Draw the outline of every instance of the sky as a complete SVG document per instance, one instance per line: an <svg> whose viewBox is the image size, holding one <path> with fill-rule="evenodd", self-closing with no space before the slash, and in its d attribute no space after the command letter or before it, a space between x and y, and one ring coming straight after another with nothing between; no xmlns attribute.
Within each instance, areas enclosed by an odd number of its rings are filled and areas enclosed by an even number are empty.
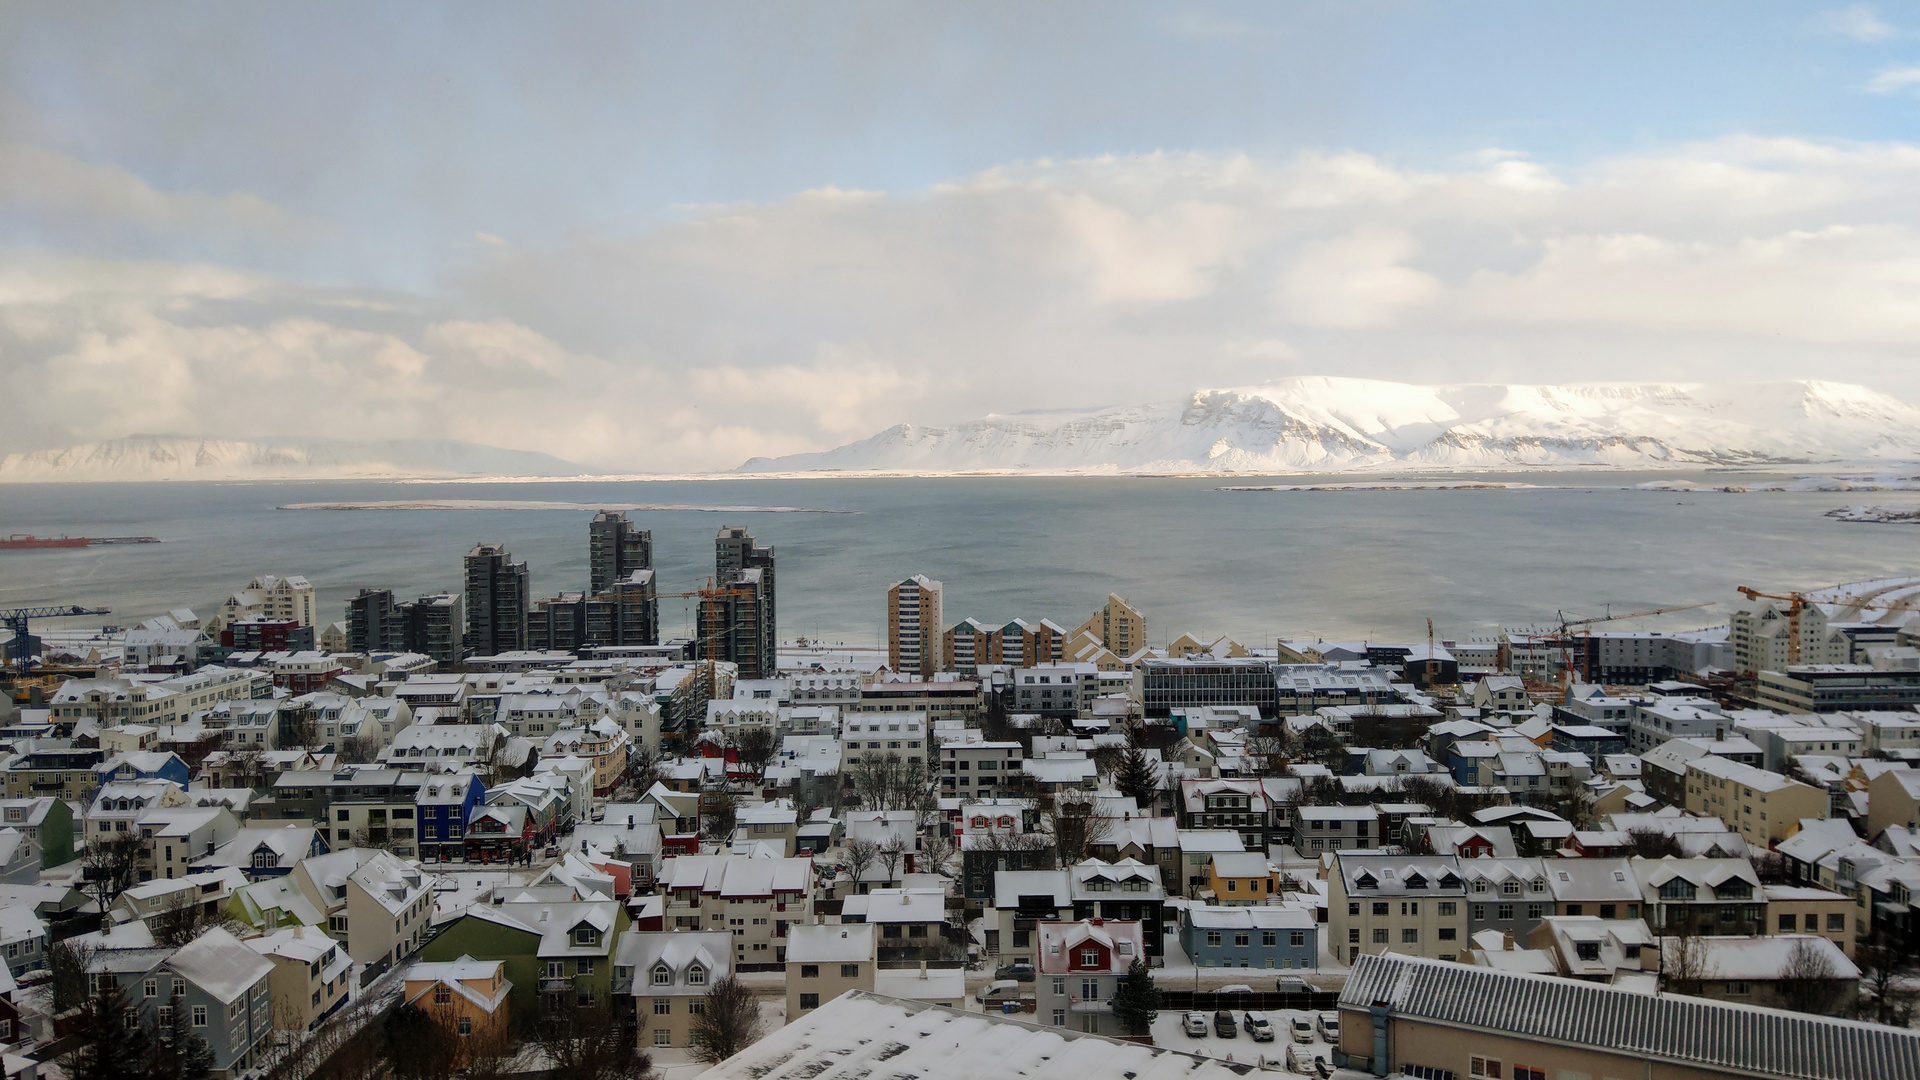
<svg viewBox="0 0 1920 1080"><path fill-rule="evenodd" d="M1920 401L1920 5L1331 1L1294 3L324 4L0 5L0 402L0 454L150 432L216 437L450 438L537 451L621 473L729 469L750 457L830 448L900 422L939 424L986 414L1174 399L1195 390L1319 373L1426 383L1831 379Z"/></svg>

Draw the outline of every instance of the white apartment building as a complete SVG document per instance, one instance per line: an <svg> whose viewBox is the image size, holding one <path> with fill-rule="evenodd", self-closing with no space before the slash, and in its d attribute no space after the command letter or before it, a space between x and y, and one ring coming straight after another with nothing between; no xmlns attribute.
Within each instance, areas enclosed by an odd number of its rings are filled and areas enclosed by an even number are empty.
<svg viewBox="0 0 1920 1080"><path fill-rule="evenodd" d="M220 616L222 626L229 625L237 619L258 616L283 621L294 621L303 626L316 626L318 614L315 587L302 576L261 575L252 579L245 588L229 596L222 604Z"/></svg>
<svg viewBox="0 0 1920 1080"><path fill-rule="evenodd" d="M1843 632L1830 628L1826 615L1817 605L1807 604L1798 617L1799 651L1797 658L1793 654L1793 618L1788 612L1770 603L1757 608L1735 612L1731 619L1731 636L1734 666L1739 672L1784 671L1789 665L1824 664L1843 664L1852 661L1852 643Z"/></svg>
<svg viewBox="0 0 1920 1080"><path fill-rule="evenodd" d="M858 761L864 754L895 755L910 764L927 762L929 757L929 742L928 719L926 713L876 713L852 715L844 719L841 735L843 763L850 764Z"/></svg>
<svg viewBox="0 0 1920 1080"><path fill-rule="evenodd" d="M792 685L792 701L794 705L819 705L854 706L859 702L863 676L858 672L816 672L791 675L786 678Z"/></svg>
<svg viewBox="0 0 1920 1080"><path fill-rule="evenodd" d="M956 795L962 799L991 798L1020 771L1023 749L1018 741L987 741L978 729L945 727L938 732L937 767L943 794Z"/></svg>
<svg viewBox="0 0 1920 1080"><path fill-rule="evenodd" d="M1079 715L1090 711L1092 701L1100 692L1100 672L1093 663L1054 663L1014 669L1011 673L1015 713L1062 714Z"/></svg>

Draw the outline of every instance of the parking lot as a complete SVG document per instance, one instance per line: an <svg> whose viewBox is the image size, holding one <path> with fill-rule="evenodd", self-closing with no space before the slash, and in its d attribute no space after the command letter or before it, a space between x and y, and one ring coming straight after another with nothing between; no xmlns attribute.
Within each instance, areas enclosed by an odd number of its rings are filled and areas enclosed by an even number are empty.
<svg viewBox="0 0 1920 1080"><path fill-rule="evenodd" d="M1289 1048L1297 1044L1302 1050L1332 1064L1331 1046L1321 1038L1316 1027L1311 1042L1294 1043L1290 1034L1290 1023L1298 1017L1313 1027L1316 1014L1302 1011L1278 1010L1255 1014L1266 1016L1274 1031L1274 1041L1257 1043L1245 1029L1245 1012L1231 1009L1236 1031L1231 1038L1215 1033L1213 1012L1198 1013L1206 1022L1207 1033L1203 1036L1191 1035L1182 1030L1183 1012L1162 1012L1152 1026L1153 1041L1160 1047L1248 1064L1286 1069Z"/></svg>

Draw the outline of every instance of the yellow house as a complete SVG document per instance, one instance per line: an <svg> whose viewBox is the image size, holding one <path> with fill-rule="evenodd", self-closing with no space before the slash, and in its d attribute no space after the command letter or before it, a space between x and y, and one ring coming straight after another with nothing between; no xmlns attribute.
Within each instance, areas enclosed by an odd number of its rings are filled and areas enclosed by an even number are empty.
<svg viewBox="0 0 1920 1080"><path fill-rule="evenodd" d="M506 1033L510 1019L508 1001L514 985L506 978L504 961L480 961L464 955L453 961L414 963L405 980L403 1000L422 1009L437 1021L450 1027L462 1039Z"/></svg>
<svg viewBox="0 0 1920 1080"><path fill-rule="evenodd" d="M1849 958L1854 956L1856 941L1855 901L1847 896L1824 888L1767 884L1764 888L1767 905L1768 933L1772 935L1820 935L1833 942Z"/></svg>
<svg viewBox="0 0 1920 1080"><path fill-rule="evenodd" d="M1719 818L1751 845L1765 849L1795 833L1802 818L1824 819L1829 816L1829 797L1827 791L1775 773L1710 755L1688 762L1685 778L1684 808L1690 813Z"/></svg>
<svg viewBox="0 0 1920 1080"><path fill-rule="evenodd" d="M1215 903L1221 905L1260 904L1280 894L1280 876L1262 852L1218 852L1213 854L1209 863L1208 883L1213 893Z"/></svg>

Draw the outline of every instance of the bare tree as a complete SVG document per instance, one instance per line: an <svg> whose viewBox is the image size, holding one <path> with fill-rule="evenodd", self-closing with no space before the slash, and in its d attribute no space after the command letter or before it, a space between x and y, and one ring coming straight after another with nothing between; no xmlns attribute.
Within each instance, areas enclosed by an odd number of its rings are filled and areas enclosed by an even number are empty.
<svg viewBox="0 0 1920 1080"><path fill-rule="evenodd" d="M723 787L713 791L704 793L701 798L701 810L703 818L703 831L711 838L723 840L731 835L737 823L738 798L730 789Z"/></svg>
<svg viewBox="0 0 1920 1080"><path fill-rule="evenodd" d="M342 739L334 745L339 765L362 764L371 763L376 759L381 748L378 737L364 725L355 735Z"/></svg>
<svg viewBox="0 0 1920 1080"><path fill-rule="evenodd" d="M1112 831L1112 820L1096 814L1097 804L1091 795L1060 791L1042 813L1043 826L1054 847L1059 866L1071 866L1089 857L1091 848L1109 838Z"/></svg>
<svg viewBox="0 0 1920 1080"><path fill-rule="evenodd" d="M861 880L867 870L873 866L879 857L879 845L872 841L862 838L853 838L846 841L842 860L852 879L854 893L860 893Z"/></svg>
<svg viewBox="0 0 1920 1080"><path fill-rule="evenodd" d="M1907 958L1896 948L1882 941L1858 944L1854 958L1863 975L1861 987L1865 991L1857 1007L1863 1018L1902 1028L1910 1026L1916 1001L1916 993L1902 977L1908 965Z"/></svg>
<svg viewBox="0 0 1920 1080"><path fill-rule="evenodd" d="M565 1007L535 1021L535 1042L553 1067L553 1074L573 1080L643 1080L651 1071L651 1058L639 1050L632 1025L604 1003L586 1007Z"/></svg>
<svg viewBox="0 0 1920 1080"><path fill-rule="evenodd" d="M867 751L847 770L848 782L864 808L879 810L918 809L937 798L938 778L919 761L908 762L897 754Z"/></svg>
<svg viewBox="0 0 1920 1080"><path fill-rule="evenodd" d="M1701 939L1693 922L1690 920L1668 928L1667 935L1661 939L1660 977L1667 992L1698 997L1702 993L1705 981L1713 976L1712 966L1707 953L1705 942Z"/></svg>
<svg viewBox="0 0 1920 1080"><path fill-rule="evenodd" d="M241 786L257 790L267 783L267 770L263 751L252 748L230 750L225 766L226 774Z"/></svg>
<svg viewBox="0 0 1920 1080"><path fill-rule="evenodd" d="M1290 734L1284 724L1274 724L1271 729L1271 733L1255 735L1248 740L1246 746L1246 756L1260 777L1275 777L1288 775L1292 759Z"/></svg>
<svg viewBox="0 0 1920 1080"><path fill-rule="evenodd" d="M164 909L143 919L158 944L169 947L178 947L193 941L208 929L219 927L237 933L242 929L241 924L218 908L209 911L209 906L197 900L196 889L176 893L169 899Z"/></svg>
<svg viewBox="0 0 1920 1080"><path fill-rule="evenodd" d="M1802 937L1796 940L1780 973L1776 989L1782 1007L1797 1012L1824 1015L1831 1014L1842 1002L1846 984L1839 979L1837 968L1820 944L1826 944L1823 938Z"/></svg>
<svg viewBox="0 0 1920 1080"><path fill-rule="evenodd" d="M726 1060L757 1041L761 1033L759 1007L750 990L731 974L714 982L704 997L704 1009L691 1021L691 1054L699 1063L714 1064Z"/></svg>
<svg viewBox="0 0 1920 1080"><path fill-rule="evenodd" d="M944 875L948 873L957 848L951 824L943 819L936 819L923 827L920 837L921 853L930 872Z"/></svg>
<svg viewBox="0 0 1920 1080"><path fill-rule="evenodd" d="M84 1006L90 995L88 967L97 949L92 945L74 940L63 940L54 943L46 950L55 1015Z"/></svg>
<svg viewBox="0 0 1920 1080"><path fill-rule="evenodd" d="M146 854L146 841L137 831L114 833L111 838L90 840L82 857L83 877L103 914L111 904L121 893L136 883L140 865Z"/></svg>
<svg viewBox="0 0 1920 1080"><path fill-rule="evenodd" d="M886 871L887 881L891 883L899 878L898 871L910 847L898 836L891 836L878 847L878 860Z"/></svg>
<svg viewBox="0 0 1920 1080"><path fill-rule="evenodd" d="M1628 831L1628 855L1652 859L1668 857L1684 857L1684 852L1676 838L1670 834L1656 829L1642 828Z"/></svg>

